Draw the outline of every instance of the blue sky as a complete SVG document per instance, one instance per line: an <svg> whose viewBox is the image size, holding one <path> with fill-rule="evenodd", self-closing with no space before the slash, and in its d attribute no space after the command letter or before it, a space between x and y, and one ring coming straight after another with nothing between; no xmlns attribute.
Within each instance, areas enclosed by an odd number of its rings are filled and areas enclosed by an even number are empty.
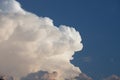
<svg viewBox="0 0 120 80"><path fill-rule="evenodd" d="M16 0L19 1L21 3L22 7L26 10L34 13L38 15L39 16L46 16L51 18L52 19L53 19L55 25L65 24L66 25L75 27L80 33L82 37L84 47L82 51L80 52L76 52L78 53L73 56L75 57L73 61L71 61L73 64L80 67L82 71L83 72L90 76L95 80L98 80L104 77L114 74L120 76L120 41L120 36L119 38L120 32L120 1L118 0Z"/></svg>

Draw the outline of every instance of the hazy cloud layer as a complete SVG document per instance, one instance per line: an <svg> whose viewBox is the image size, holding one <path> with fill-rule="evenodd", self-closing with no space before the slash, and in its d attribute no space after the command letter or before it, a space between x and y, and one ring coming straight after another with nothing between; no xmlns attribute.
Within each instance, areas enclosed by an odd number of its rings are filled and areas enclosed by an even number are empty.
<svg viewBox="0 0 120 80"><path fill-rule="evenodd" d="M56 80L58 76L58 74L59 73L55 72L50 73L46 71L39 71L35 73L31 73L29 74L25 77L20 80Z"/></svg>
<svg viewBox="0 0 120 80"><path fill-rule="evenodd" d="M78 32L73 28L68 26L62 25L58 27L55 26L50 18L46 17L39 17L32 13L26 11L21 8L19 3L14 0L0 0L0 72L1 72L15 76L16 78L20 78L27 75L28 73L35 72L42 70L43 71L47 71L51 74L54 70L59 76L59 79L63 80L67 78L71 78L79 75L81 72L79 68L74 66L70 62L75 51L79 51L82 49L81 38L79 32Z"/></svg>
<svg viewBox="0 0 120 80"><path fill-rule="evenodd" d="M54 71L55 72L50 73L46 71L39 71L35 73L31 73L25 77L20 80L62 80L60 79L59 78L59 74L58 73ZM82 73L80 73L79 76L70 78L66 78L65 80L94 80L92 78L87 76L86 74Z"/></svg>
<svg viewBox="0 0 120 80"><path fill-rule="evenodd" d="M31 73L26 76L20 79L23 80L61 80L59 78L59 74L55 71L54 71L50 73L47 71L39 71L37 72ZM65 79L66 80L96 80L94 79L93 79L85 74L84 73L80 73L79 76L77 76L73 78ZM98 79L101 80L120 80L120 77L116 75L112 75L103 79ZM13 79L15 78L9 75L6 75L0 74L0 79L3 78L1 79L8 80L15 80L17 79Z"/></svg>
<svg viewBox="0 0 120 80"><path fill-rule="evenodd" d="M120 80L120 77L116 76L118 75L111 75L113 76L108 76L110 77L103 79L106 80Z"/></svg>

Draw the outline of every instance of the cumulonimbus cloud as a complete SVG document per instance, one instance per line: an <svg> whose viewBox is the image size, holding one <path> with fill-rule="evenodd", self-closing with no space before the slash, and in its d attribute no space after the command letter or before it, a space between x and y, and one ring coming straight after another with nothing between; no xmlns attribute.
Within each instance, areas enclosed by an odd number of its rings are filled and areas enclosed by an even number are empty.
<svg viewBox="0 0 120 80"><path fill-rule="evenodd" d="M71 78L77 76L81 73L80 69L71 64L70 61L72 59L72 55L76 52L74 51L80 51L82 48L81 37L78 31L71 27L63 25L61 25L58 27L55 26L50 18L46 17L41 17L37 16L34 14L26 11L22 9L19 3L15 0L0 0L0 72L7 74L13 75L15 77L19 79L22 77L27 75L27 74L39 71L47 71L48 73L57 72L59 77L59 79L63 80L69 78Z"/></svg>

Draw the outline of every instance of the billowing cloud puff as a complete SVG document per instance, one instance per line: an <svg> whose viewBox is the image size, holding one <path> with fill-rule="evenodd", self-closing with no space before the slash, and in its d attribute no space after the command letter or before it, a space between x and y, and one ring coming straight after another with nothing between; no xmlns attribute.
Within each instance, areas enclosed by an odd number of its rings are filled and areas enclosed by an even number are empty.
<svg viewBox="0 0 120 80"><path fill-rule="evenodd" d="M19 12L24 13L24 10L21 8L19 3L14 0L0 0L0 12L3 13L14 13L12 12L17 13Z"/></svg>
<svg viewBox="0 0 120 80"><path fill-rule="evenodd" d="M62 25L58 27L55 26L50 18L46 17L39 17L32 13L26 11L21 8L19 3L17 1L13 0L0 0L0 72L14 76L18 79L30 73L41 71L48 71L48 73L52 73L54 71L59 74L59 79L63 80L67 78L71 78L77 76L81 73L80 69L71 64L70 61L72 59L72 55L76 52L74 51L80 51L82 48L80 33L73 28L68 26Z"/></svg>

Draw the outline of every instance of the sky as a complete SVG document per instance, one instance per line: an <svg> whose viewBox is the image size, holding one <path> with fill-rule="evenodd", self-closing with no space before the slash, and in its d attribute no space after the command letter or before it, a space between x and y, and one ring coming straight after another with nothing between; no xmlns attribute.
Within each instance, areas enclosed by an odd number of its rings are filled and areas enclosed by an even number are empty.
<svg viewBox="0 0 120 80"><path fill-rule="evenodd" d="M118 0L47 0L49 1L43 0L16 0L19 1L21 4L23 9L24 8L26 10L36 14L39 16L47 17L51 18L54 22L53 23L58 26L59 25L64 24L69 26L73 26L76 30L80 32L82 39L83 46L84 46L82 51L78 52L74 55L74 60L71 61L74 65L80 67L81 71L93 78L95 80L99 80L105 77L109 76L113 74L120 76L120 45L119 47L120 43L119 44L120 38L119 36L120 32L120 1Z"/></svg>

